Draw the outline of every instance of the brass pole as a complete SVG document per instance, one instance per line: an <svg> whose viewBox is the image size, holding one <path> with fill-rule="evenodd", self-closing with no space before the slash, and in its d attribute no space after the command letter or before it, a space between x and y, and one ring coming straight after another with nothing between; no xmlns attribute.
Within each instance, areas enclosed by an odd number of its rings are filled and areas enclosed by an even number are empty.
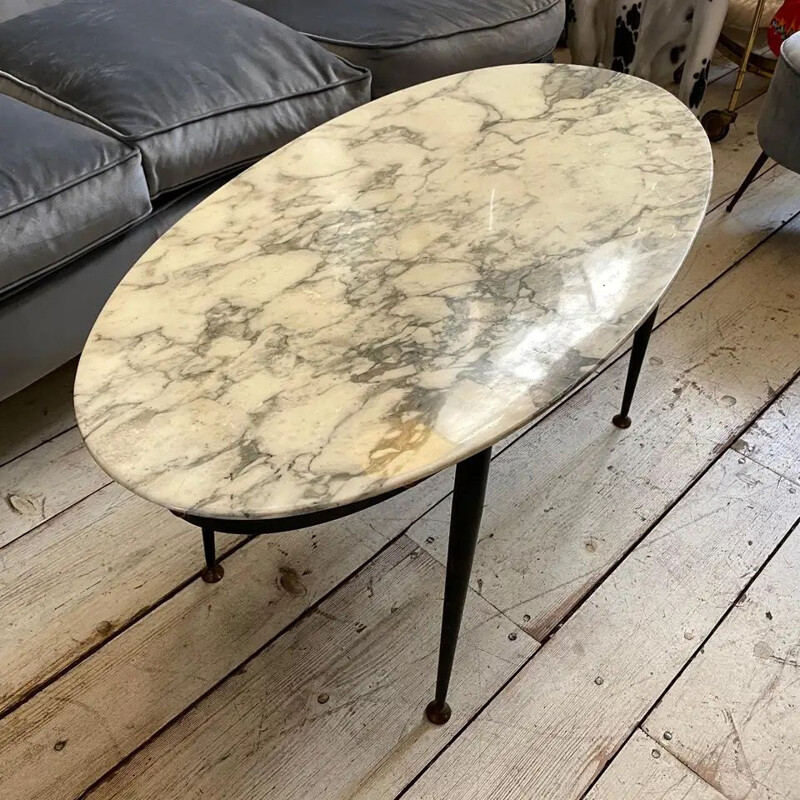
<svg viewBox="0 0 800 800"><path fill-rule="evenodd" d="M735 111L743 83L748 64L759 28L762 15L766 0L758 0L754 15L749 37L742 59L737 76L737 80L733 89L728 107L728 111L733 112Z"/></svg>

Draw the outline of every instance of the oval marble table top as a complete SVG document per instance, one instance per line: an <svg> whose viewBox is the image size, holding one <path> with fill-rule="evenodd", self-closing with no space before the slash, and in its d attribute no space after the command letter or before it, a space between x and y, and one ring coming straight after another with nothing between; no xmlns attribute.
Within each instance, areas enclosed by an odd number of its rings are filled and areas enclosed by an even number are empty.
<svg viewBox="0 0 800 800"><path fill-rule="evenodd" d="M708 139L692 114L666 91L631 76L577 66L519 65L463 73L389 95L335 119L294 141L235 178L182 219L142 257L116 289L91 332L76 375L75 398L78 423L90 452L111 476L140 495L174 510L218 518L272 518L336 507L412 483L488 446L537 416L608 357L657 303L687 254L706 209L712 173Z"/></svg>

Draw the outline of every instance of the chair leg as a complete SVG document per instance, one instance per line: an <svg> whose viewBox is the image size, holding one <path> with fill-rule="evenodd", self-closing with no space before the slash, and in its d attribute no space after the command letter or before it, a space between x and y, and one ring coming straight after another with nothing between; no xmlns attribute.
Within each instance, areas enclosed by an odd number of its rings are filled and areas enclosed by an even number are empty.
<svg viewBox="0 0 800 800"><path fill-rule="evenodd" d="M767 159L767 154L762 151L756 160L753 166L738 189L729 203L726 207L726 212L731 212L750 184L754 181Z"/></svg>
<svg viewBox="0 0 800 800"><path fill-rule="evenodd" d="M623 395L623 399L620 413L614 416L612 421L615 426L622 429L630 427L631 421L629 413L641 368L654 324L658 309L657 306L635 332L630 357L629 365Z"/></svg>
<svg viewBox="0 0 800 800"><path fill-rule="evenodd" d="M216 558L215 533L213 529L204 527L202 529L203 545L206 565L201 575L204 582L213 583L220 581L224 574L223 567L218 563Z"/></svg>
<svg viewBox="0 0 800 800"><path fill-rule="evenodd" d="M469 582L474 554L479 531L491 458L491 447L458 463L456 470L450 524L442 622L435 698L428 705L425 712L427 719L434 724L445 724L451 716L451 709L446 700Z"/></svg>

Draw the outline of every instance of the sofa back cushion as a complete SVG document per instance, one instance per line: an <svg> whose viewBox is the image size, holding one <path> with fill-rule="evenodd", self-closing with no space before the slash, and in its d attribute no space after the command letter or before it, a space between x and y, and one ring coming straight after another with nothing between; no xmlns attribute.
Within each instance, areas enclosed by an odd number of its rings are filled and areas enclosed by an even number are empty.
<svg viewBox="0 0 800 800"><path fill-rule="evenodd" d="M363 0L239 0L324 44L331 51L371 71L373 96L379 96L420 82L470 69L538 60L551 53L564 26L565 0Z"/></svg>
<svg viewBox="0 0 800 800"><path fill-rule="evenodd" d="M93 126L139 148L152 197L261 157L314 126L369 99L369 74L365 69L354 68L300 34L255 11L229 0L63 0L0 23L0 90L55 113Z"/></svg>

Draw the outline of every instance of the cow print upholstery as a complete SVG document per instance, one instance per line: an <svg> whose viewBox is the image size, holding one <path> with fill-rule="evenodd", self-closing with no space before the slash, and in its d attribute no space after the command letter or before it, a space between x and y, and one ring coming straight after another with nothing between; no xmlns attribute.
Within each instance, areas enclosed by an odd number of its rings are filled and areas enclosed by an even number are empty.
<svg viewBox="0 0 800 800"><path fill-rule="evenodd" d="M680 82L678 97L697 114L706 89L711 61L728 8L728 0L592 0L567 0L567 40L573 63L592 66L602 66L664 84L673 81Z"/></svg>

